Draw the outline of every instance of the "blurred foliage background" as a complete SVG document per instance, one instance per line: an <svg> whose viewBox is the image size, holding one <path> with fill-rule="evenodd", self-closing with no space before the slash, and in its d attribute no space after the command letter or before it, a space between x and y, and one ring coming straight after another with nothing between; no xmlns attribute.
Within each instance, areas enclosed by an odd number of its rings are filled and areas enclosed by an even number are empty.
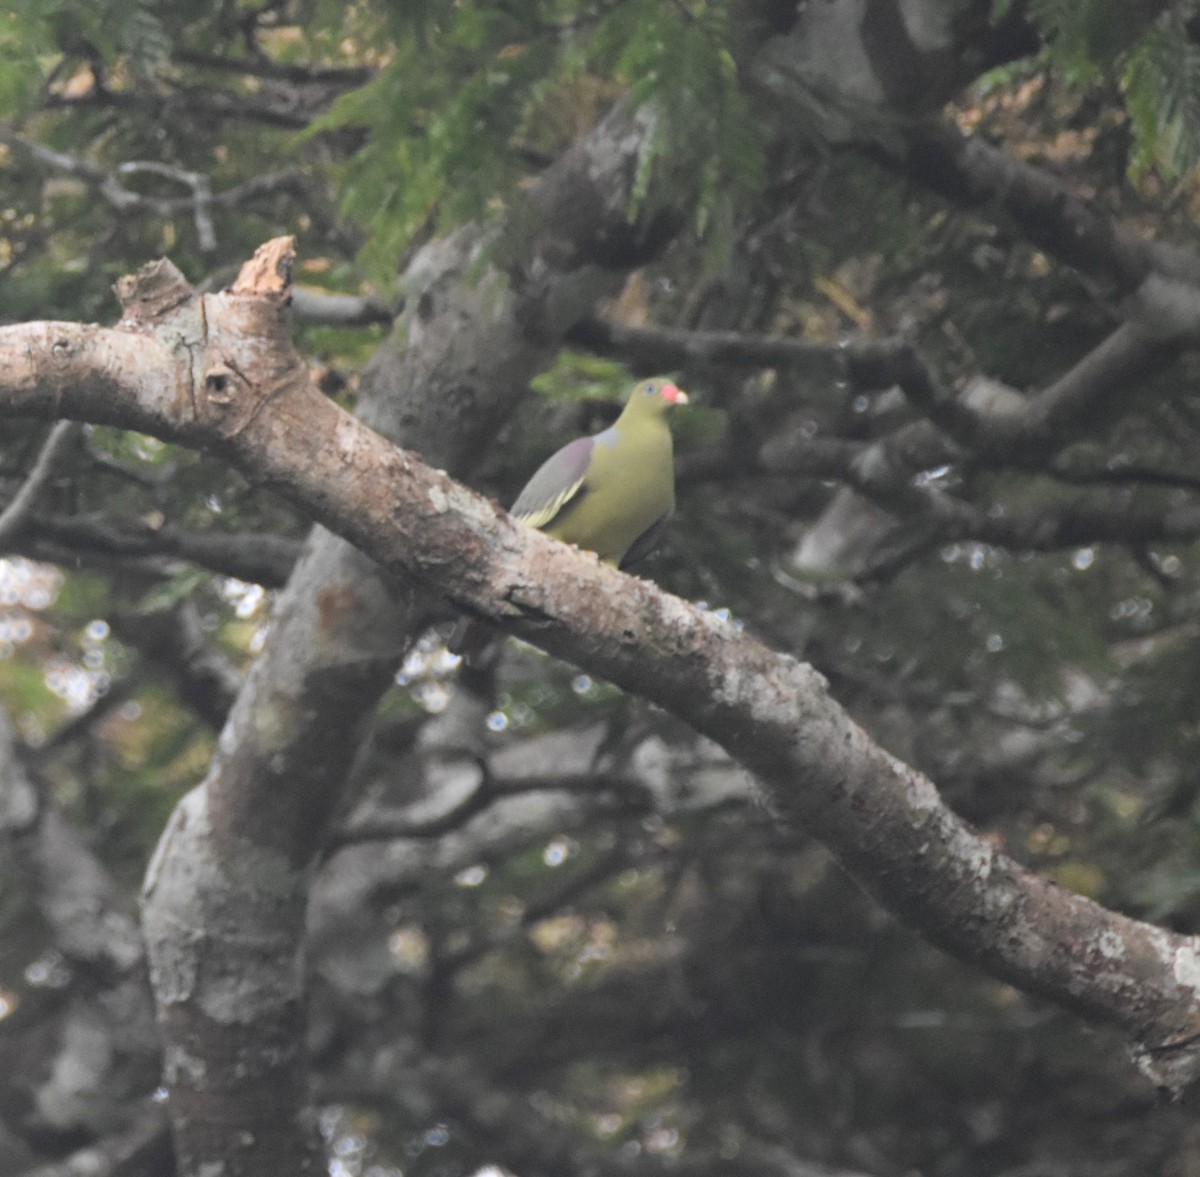
<svg viewBox="0 0 1200 1177"><path fill-rule="evenodd" d="M335 837L316 883L311 959L314 1086L333 1177L454 1177L496 1166L522 1177L543 1173L705 1173L1050 1177L1200 1173L1200 1148L1185 1110L1161 1105L1107 1036L939 954L873 906L819 846L777 825L718 754L682 724L513 642L486 683L483 763L496 797L480 811L429 808L459 674L440 626L413 647L377 715L364 808L399 816L394 838ZM748 30L738 3L558 0L172 2L21 0L0 12L0 317L112 321L114 279L164 253L201 287L218 289L268 236L298 234L301 287L354 300L354 321L298 313L296 339L326 391L351 406L359 374L406 305L406 276L422 247L468 222L521 216L529 180L621 101L657 109L629 215L660 209L678 224L670 243L603 313L609 323L838 343L903 334L949 390L985 376L1025 393L1050 385L1113 330L1122 312L1110 294L989 210L956 206L866 140L831 141L817 118L797 130L746 66ZM805 468L805 442L839 441L863 451L920 416L896 389L850 379L835 363L699 360L680 350L672 363L694 400L678 421L679 513L666 544L639 572L812 662L876 739L932 776L951 805L1022 862L1112 907L1189 932L1200 914L1200 695L1196 357L1184 354L1046 455L994 463L975 455L911 473L915 488L973 505L988 526L945 528L904 502L867 503L836 470ZM308 526L289 506L204 456L98 426L75 430L35 506L0 554L0 695L29 778L131 902L172 805L203 777L229 696L270 633L271 605ZM1020 27L1009 53L966 76L938 117L1045 172L1132 233L1192 249L1200 197L1200 22L1192 3L985 3L990 28ZM41 1100L70 993L103 987L64 952L13 856L0 860L0 1167L15 1174L69 1155L107 1127ZM580 336L538 380L476 481L504 501L569 434L601 425L645 360ZM0 433L0 502L18 493L46 440L44 426L6 421ZM1050 533L1001 524L1062 516L1094 522ZM766 15L783 32L796 10L777 3ZM126 1093L131 1106L155 1089L144 1074Z"/></svg>

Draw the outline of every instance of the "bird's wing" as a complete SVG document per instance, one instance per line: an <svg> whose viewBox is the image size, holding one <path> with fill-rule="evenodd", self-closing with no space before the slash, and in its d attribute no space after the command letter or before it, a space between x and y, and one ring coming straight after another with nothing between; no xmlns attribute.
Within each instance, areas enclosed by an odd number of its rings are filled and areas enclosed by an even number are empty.
<svg viewBox="0 0 1200 1177"><path fill-rule="evenodd" d="M583 437L569 443L547 459L535 473L522 491L511 509L511 514L533 528L541 529L550 524L561 511L584 491L584 484L591 461L594 443L592 437Z"/></svg>

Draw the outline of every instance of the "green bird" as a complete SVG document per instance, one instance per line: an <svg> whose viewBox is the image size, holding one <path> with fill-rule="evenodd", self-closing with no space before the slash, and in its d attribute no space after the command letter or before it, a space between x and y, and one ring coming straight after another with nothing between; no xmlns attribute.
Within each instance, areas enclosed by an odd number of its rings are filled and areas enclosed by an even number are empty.
<svg viewBox="0 0 1200 1177"><path fill-rule="evenodd" d="M510 509L514 518L561 541L595 553L604 563L624 568L651 551L674 509L674 476L672 439L666 415L673 406L688 403L688 395L667 379L644 380L635 385L619 418L608 428L592 436L578 438L559 449L538 468ZM476 645L482 626L461 622L448 646L454 652L466 652Z"/></svg>
<svg viewBox="0 0 1200 1177"><path fill-rule="evenodd" d="M673 441L666 419L668 409L688 401L687 395L668 379L640 381L632 391L620 416L606 431L570 442L544 461L517 498L510 512L515 518L558 539L595 553L603 561L617 568L634 561L649 551L674 509Z"/></svg>

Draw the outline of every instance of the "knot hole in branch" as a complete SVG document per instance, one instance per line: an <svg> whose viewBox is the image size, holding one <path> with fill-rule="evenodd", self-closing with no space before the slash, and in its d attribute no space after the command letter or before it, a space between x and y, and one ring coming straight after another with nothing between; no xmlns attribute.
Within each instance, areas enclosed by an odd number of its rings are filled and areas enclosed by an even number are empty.
<svg viewBox="0 0 1200 1177"><path fill-rule="evenodd" d="M216 365L207 372L204 377L206 396L210 403L223 406L231 404L234 399L233 370L224 365Z"/></svg>

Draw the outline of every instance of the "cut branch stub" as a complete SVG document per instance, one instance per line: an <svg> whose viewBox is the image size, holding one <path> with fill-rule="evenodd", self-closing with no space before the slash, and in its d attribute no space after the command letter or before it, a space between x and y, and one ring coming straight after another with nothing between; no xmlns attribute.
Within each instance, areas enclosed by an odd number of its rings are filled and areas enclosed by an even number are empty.
<svg viewBox="0 0 1200 1177"><path fill-rule="evenodd" d="M237 279L231 288L230 294L263 297L273 294L289 296L295 259L295 239L290 235L269 240L258 248L252 258L242 266Z"/></svg>
<svg viewBox="0 0 1200 1177"><path fill-rule="evenodd" d="M128 327L138 324L151 325L167 317L169 313L193 298L193 291L184 276L170 260L163 258L140 267L136 274L121 276L114 285L113 290L123 309L122 325Z"/></svg>
<svg viewBox="0 0 1200 1177"><path fill-rule="evenodd" d="M214 429L221 439L232 439L252 421L266 402L307 377L303 364L291 343L289 307L294 253L294 238L284 236L265 243L242 269L233 287L225 293L196 295L178 269L167 259L160 259L119 280L113 288L124 309L120 329L145 334L152 331L177 354L181 371L191 372L190 400L192 424Z"/></svg>

